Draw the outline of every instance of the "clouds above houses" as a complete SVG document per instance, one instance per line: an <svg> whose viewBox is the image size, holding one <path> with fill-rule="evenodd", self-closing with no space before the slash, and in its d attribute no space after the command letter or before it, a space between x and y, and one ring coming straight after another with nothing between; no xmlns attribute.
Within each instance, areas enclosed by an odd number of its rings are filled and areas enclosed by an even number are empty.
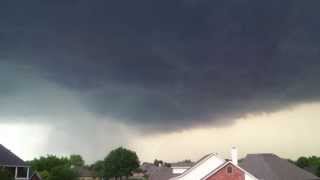
<svg viewBox="0 0 320 180"><path fill-rule="evenodd" d="M320 71L319 54L318 13L314 2L280 1L257 2L252 0L219 2L205 1L147 1L113 2L101 1L89 2L88 1L66 1L44 2L30 1L26 2L6 1L1 2L1 57L1 97L6 103L1 109L2 114L41 114L45 115L60 114L77 116L80 111L87 111L99 117L107 117L150 132L172 131L211 124L216 125L228 125L235 119L252 113L271 112L302 103L318 100L320 90L318 79Z"/></svg>
<svg viewBox="0 0 320 180"><path fill-rule="evenodd" d="M307 140L313 137L317 125L320 91L319 79L320 75L320 45L319 2L294 0L271 0L267 1L243 0L218 1L202 0L169 0L107 1L101 0L37 1L1 0L0 8L0 141L16 151L30 147L29 151L21 152L28 159L45 153L63 154L80 153L89 161L100 159L112 148L122 145L136 150L143 159L151 160L157 156L164 159L170 159L201 156L206 153L213 151L223 152L236 141L246 152L274 151L289 157L316 152L319 146ZM209 138L216 139L225 138L226 142L213 142L209 144L198 140ZM173 149L191 149L184 153L173 151ZM296 131L302 128L304 132L297 138ZM242 136L227 136L233 132L238 132ZM299 108L292 111L285 111L294 106ZM164 147L171 147L170 155ZM297 150L288 153L288 148ZM177 139L187 139L177 143ZM305 104L301 111L300 104ZM12 131L15 136L8 136ZM316 102L315 106L308 104Z"/></svg>
<svg viewBox="0 0 320 180"><path fill-rule="evenodd" d="M252 0L219 2L205 1L139 1L121 2L101 1L90 2L80 1L29 2L1 1L1 40L0 44L1 72L1 82L2 115L32 115L78 117L81 112L87 112L101 119L108 118L148 132L161 132L178 130L211 124L228 126L235 119L249 114L276 111L305 102L318 101L320 89L318 78L320 74L319 51L320 40L318 33L319 24L318 19L319 15L314 2L289 1L275 1L257 2Z"/></svg>
<svg viewBox="0 0 320 180"><path fill-rule="evenodd" d="M127 144L129 140L128 136L132 137L134 133L120 122L116 122L109 116L99 117L95 114L89 111L87 107L82 102L80 94L62 87L56 83L48 81L37 70L32 67L21 64L10 63L3 61L0 64L1 79L0 90L0 127L1 131L0 136L0 142L10 147L20 153L24 158L29 159L36 157L34 156L49 154L68 155L74 153L82 154L90 163L97 159L101 159L110 149Z"/></svg>

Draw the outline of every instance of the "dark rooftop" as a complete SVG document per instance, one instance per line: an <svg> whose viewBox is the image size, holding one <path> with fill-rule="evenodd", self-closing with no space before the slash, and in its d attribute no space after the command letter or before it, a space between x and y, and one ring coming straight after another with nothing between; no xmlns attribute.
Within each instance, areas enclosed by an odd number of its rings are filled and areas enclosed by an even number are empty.
<svg viewBox="0 0 320 180"><path fill-rule="evenodd" d="M150 175L149 178L149 180L167 180L178 175L179 174L174 174L172 173L172 169L167 167L156 167Z"/></svg>
<svg viewBox="0 0 320 180"><path fill-rule="evenodd" d="M74 169L78 176L79 177L97 177L96 173L93 171L87 168L83 167L75 167Z"/></svg>
<svg viewBox="0 0 320 180"><path fill-rule="evenodd" d="M298 167L284 159L280 158L277 156L273 154L249 154L241 161L239 165L253 175L259 179L268 180L320 180L320 178Z"/></svg>
<svg viewBox="0 0 320 180"><path fill-rule="evenodd" d="M5 147L4 146L0 144L0 165L3 166L27 166L27 164L21 159Z"/></svg>
<svg viewBox="0 0 320 180"><path fill-rule="evenodd" d="M171 165L171 167L192 167L195 163L191 161L182 161L180 162L170 163Z"/></svg>

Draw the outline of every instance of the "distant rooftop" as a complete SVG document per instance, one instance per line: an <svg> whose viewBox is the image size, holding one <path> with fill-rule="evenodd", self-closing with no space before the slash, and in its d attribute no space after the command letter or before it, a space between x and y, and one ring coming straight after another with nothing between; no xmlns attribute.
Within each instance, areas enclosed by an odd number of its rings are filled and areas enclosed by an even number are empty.
<svg viewBox="0 0 320 180"><path fill-rule="evenodd" d="M155 168L154 168L152 173L150 175L149 179L152 180L167 180L173 177L178 176L172 173L172 169L167 167L157 167Z"/></svg>
<svg viewBox="0 0 320 180"><path fill-rule="evenodd" d="M75 167L74 169L77 173L79 177L97 177L97 174L93 171L88 168L84 167Z"/></svg>
<svg viewBox="0 0 320 180"><path fill-rule="evenodd" d="M182 161L180 162L170 163L171 165L171 167L192 167L195 163L191 161Z"/></svg>

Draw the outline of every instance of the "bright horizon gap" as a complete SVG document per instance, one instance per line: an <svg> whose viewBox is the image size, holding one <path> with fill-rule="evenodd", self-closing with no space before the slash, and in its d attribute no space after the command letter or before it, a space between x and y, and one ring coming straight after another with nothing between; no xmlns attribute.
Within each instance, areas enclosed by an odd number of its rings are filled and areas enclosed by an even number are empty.
<svg viewBox="0 0 320 180"><path fill-rule="evenodd" d="M246 154L255 153L274 153L284 158L295 159L301 156L320 155L320 145L312 142L313 133L320 124L317 120L320 115L320 103L311 103L294 107L289 109L274 113L254 115L250 115L245 118L239 119L230 127L214 128L216 127L200 128L172 133L157 135L142 136L137 133L133 133L136 137L131 137L128 141L128 145L122 145L136 151L142 162L153 162L154 159L161 159L169 162L173 162L187 159L196 160L209 153L217 153L223 158L228 158L231 146L236 146L239 151L239 158L243 158ZM77 149L73 148L74 152L67 153L50 151L50 144L42 143L50 140L50 134L58 130L48 125L42 125L19 123L9 123L5 124L1 124L0 128L5 130L0 131L0 142L27 161L48 154L53 154L59 156L67 156L71 154L81 154L89 164L104 158L108 152L106 147L104 148L102 142L97 151L97 155L95 159L89 157L88 153L81 152L81 148ZM208 143L207 141L198 141L198 139L209 139L225 139ZM298 132L300 133L299 139L293 135ZM277 121L276 125L268 120ZM181 149L189 149L186 151L178 151ZM13 132L13 136L6 137ZM21 139L28 139L28 141L21 141ZM121 127L128 130L130 127ZM254 134L251 132L259 132L259 134ZM286 128L289 124L291 128ZM98 125L92 125L96 128ZM250 142L254 142L253 146Z"/></svg>

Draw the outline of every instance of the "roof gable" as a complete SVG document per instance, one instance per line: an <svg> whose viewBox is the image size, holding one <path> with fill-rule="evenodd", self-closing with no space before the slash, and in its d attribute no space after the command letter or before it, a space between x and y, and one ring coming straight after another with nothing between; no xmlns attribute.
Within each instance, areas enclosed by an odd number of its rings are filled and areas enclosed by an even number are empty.
<svg viewBox="0 0 320 180"><path fill-rule="evenodd" d="M197 163L192 167L180 175L176 177L171 179L172 180L194 180L199 179L199 180L204 177L215 169L219 167L225 163L225 160L221 159L216 156L216 154L211 154L207 156L206 156L203 158Z"/></svg>
<svg viewBox="0 0 320 180"><path fill-rule="evenodd" d="M21 159L9 150L2 145L0 143L0 165L5 166L27 166L27 164Z"/></svg>
<svg viewBox="0 0 320 180"><path fill-rule="evenodd" d="M207 175L206 176L202 178L202 180L206 179L211 176L218 172L222 169L228 165L230 165L230 164L234 167L238 169L248 176L249 176L253 179L258 179L251 174L239 166L234 164L232 161L228 161L226 162L220 166L215 169Z"/></svg>

